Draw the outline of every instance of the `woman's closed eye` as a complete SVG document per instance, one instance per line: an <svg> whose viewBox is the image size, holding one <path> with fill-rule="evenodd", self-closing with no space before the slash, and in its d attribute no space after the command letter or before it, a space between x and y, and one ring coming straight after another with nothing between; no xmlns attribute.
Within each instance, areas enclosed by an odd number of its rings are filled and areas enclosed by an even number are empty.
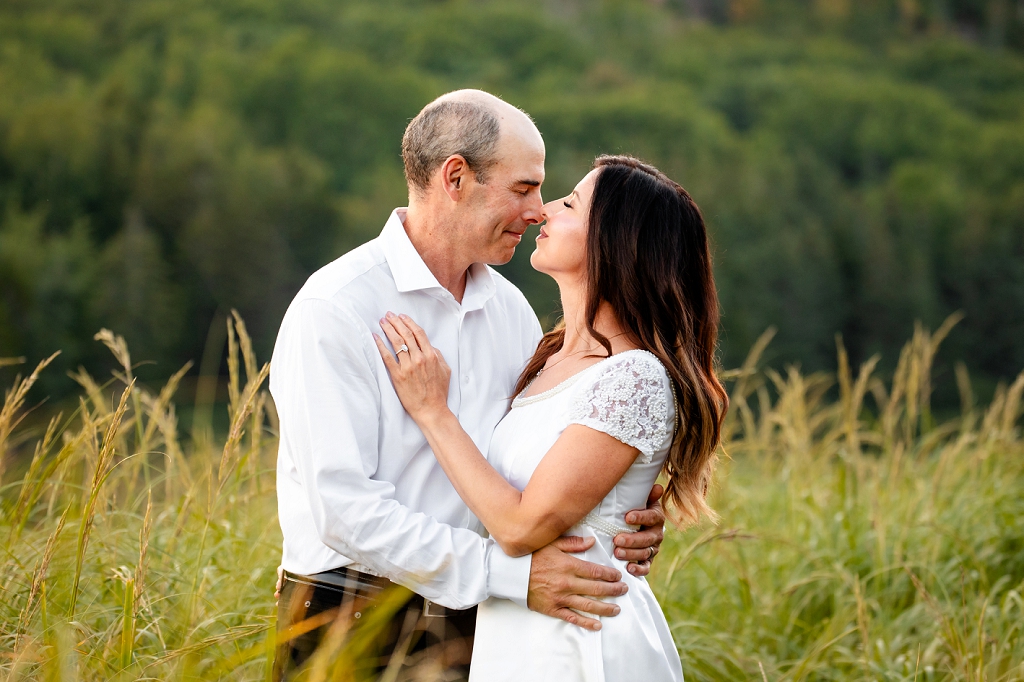
<svg viewBox="0 0 1024 682"><path fill-rule="evenodd" d="M563 205L567 208L571 209L572 207L572 205L568 202L570 201L563 201Z"/></svg>

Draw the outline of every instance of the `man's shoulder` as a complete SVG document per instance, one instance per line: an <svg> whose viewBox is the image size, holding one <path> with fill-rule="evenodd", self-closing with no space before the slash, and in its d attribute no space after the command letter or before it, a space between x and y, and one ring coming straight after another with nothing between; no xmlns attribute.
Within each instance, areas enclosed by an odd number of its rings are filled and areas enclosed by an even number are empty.
<svg viewBox="0 0 1024 682"><path fill-rule="evenodd" d="M386 258L376 238L359 246L320 268L310 276L293 300L293 305L305 300L320 300L343 304L353 295L359 296L360 292L352 290L361 289L365 286L374 287L379 286L378 277L387 277L386 268L381 268L386 262Z"/></svg>

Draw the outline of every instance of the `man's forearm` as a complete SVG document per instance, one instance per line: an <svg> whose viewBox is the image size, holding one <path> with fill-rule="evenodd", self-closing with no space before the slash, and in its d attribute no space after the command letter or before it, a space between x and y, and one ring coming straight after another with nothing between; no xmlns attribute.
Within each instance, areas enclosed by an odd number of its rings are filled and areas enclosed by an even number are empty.
<svg viewBox="0 0 1024 682"><path fill-rule="evenodd" d="M450 608L468 608L493 595L525 601L528 583L529 561L522 565L503 555L493 540L485 539L472 530L446 525L427 515L415 512L392 499L361 497L341 501L336 498L324 505L324 509L334 509L337 513L323 513L315 522L321 542L340 554L364 566L370 571L410 588L422 596ZM359 519L355 524L345 520Z"/></svg>

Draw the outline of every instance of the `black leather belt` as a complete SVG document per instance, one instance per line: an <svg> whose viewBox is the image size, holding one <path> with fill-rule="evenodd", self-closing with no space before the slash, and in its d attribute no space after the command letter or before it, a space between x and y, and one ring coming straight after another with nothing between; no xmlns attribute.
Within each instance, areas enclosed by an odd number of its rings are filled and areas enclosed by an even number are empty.
<svg viewBox="0 0 1024 682"><path fill-rule="evenodd" d="M354 598L360 598L375 602L384 591L396 584L388 579L344 567L309 575L296 574L284 570L285 580L331 591ZM423 615L429 617L448 617L450 609L414 594L408 606L413 607L418 606L417 602L422 601Z"/></svg>

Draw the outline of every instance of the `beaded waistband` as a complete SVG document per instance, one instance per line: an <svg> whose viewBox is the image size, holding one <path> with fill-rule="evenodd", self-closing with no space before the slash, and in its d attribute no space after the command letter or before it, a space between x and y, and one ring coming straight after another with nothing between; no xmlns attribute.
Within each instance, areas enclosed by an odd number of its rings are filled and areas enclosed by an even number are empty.
<svg viewBox="0 0 1024 682"><path fill-rule="evenodd" d="M597 531L612 536L622 533L632 533L638 531L640 526L618 525L600 516L594 512L590 512L579 522Z"/></svg>

